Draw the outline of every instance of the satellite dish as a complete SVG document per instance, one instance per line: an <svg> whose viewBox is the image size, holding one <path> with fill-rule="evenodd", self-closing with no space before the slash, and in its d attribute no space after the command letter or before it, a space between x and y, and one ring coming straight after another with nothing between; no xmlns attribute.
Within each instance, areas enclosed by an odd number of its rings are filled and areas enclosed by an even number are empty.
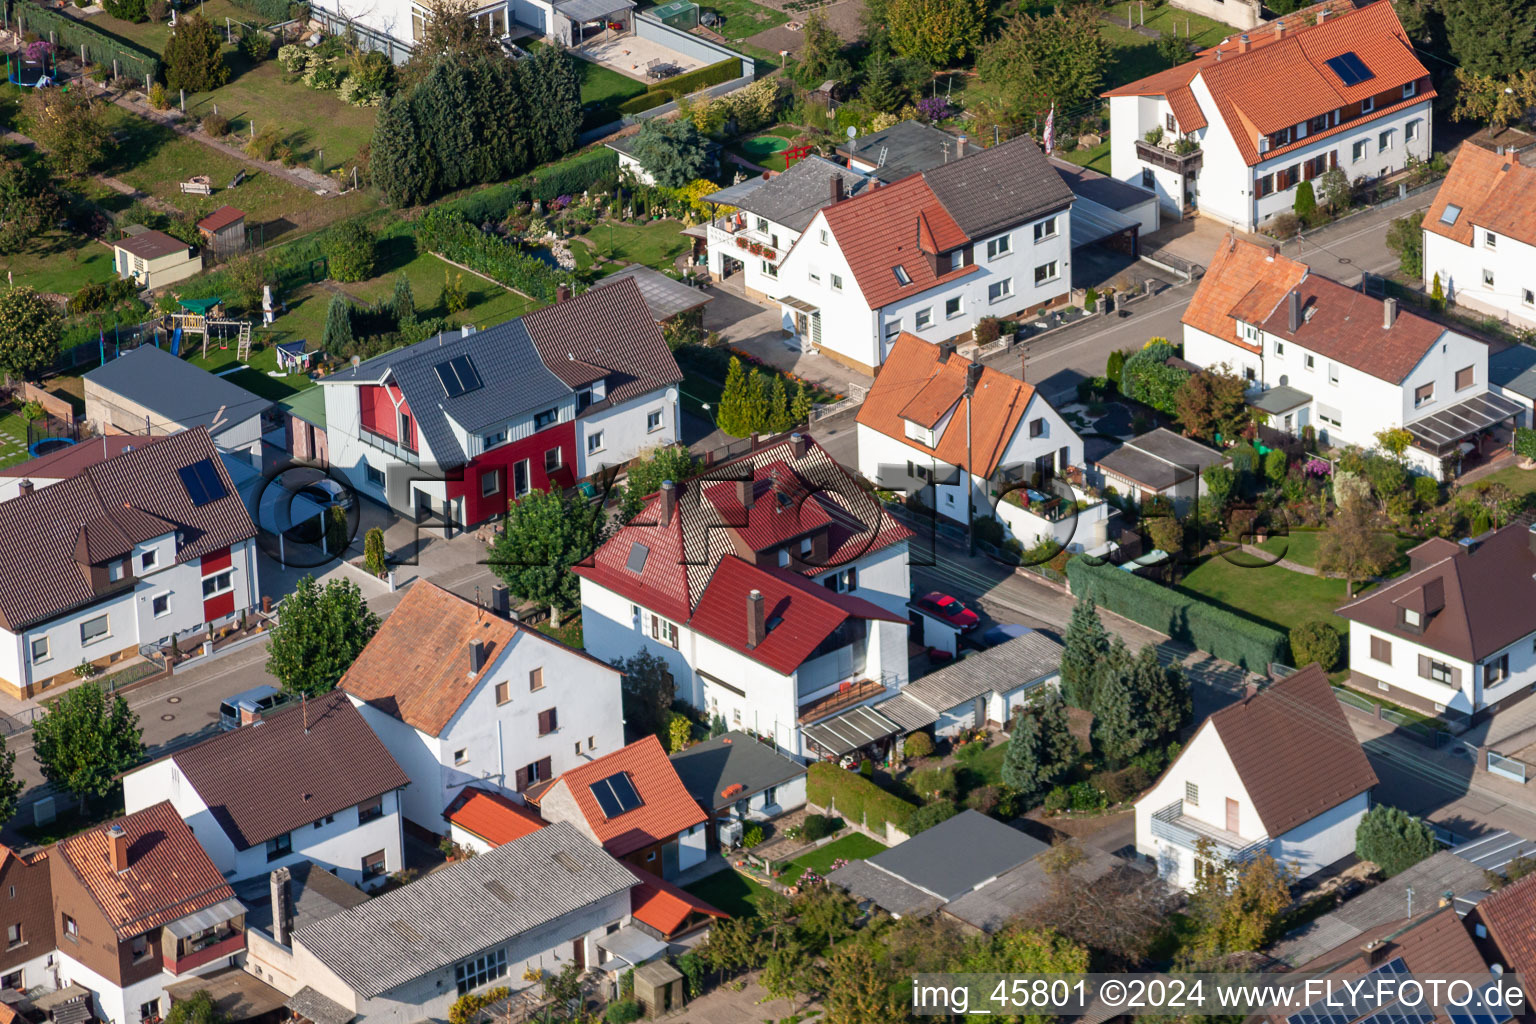
<svg viewBox="0 0 1536 1024"><path fill-rule="evenodd" d="M1490 964L1490 971L1493 976L1498 977L1502 976L1504 972L1504 968L1502 964L1498 963Z"/></svg>
<svg viewBox="0 0 1536 1024"><path fill-rule="evenodd" d="M849 126L846 132L848 138L851 140L855 138L857 134L857 128L854 126Z"/></svg>

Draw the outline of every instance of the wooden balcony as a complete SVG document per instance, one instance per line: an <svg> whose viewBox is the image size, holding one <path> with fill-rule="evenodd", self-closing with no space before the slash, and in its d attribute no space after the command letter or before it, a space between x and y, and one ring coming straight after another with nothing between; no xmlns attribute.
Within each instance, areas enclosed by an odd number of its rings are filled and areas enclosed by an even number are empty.
<svg viewBox="0 0 1536 1024"><path fill-rule="evenodd" d="M799 724L806 724L858 705L886 691L884 683L878 680L863 679L847 682L838 690L800 705L798 709Z"/></svg>
<svg viewBox="0 0 1536 1024"><path fill-rule="evenodd" d="M1195 174L1201 169L1203 162L1203 151L1197 148L1188 153L1180 155L1170 149L1148 143L1143 139L1137 139L1135 144L1137 156L1143 162L1185 176Z"/></svg>

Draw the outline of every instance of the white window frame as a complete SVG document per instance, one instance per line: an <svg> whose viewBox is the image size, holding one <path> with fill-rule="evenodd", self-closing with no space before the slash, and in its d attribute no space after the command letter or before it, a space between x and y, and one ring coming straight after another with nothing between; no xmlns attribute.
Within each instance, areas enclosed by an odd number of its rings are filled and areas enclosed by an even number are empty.
<svg viewBox="0 0 1536 1024"><path fill-rule="evenodd" d="M504 428L482 436L482 450L489 450L507 442L508 438L508 431Z"/></svg>
<svg viewBox="0 0 1536 1024"><path fill-rule="evenodd" d="M946 320L956 319L965 315L963 296L951 296L945 300L945 316ZM953 305L953 311L950 310Z"/></svg>
<svg viewBox="0 0 1536 1024"><path fill-rule="evenodd" d="M91 646L111 637L112 633L111 628L110 613L106 613L83 621L79 625L82 647ZM105 622L105 630L87 637L87 626L100 622Z"/></svg>
<svg viewBox="0 0 1536 1024"><path fill-rule="evenodd" d="M1482 279L1484 287L1491 288L1495 287L1495 274L1493 270L1484 267L1482 274Z"/></svg>
<svg viewBox="0 0 1536 1024"><path fill-rule="evenodd" d="M1388 128L1379 132L1377 136L1377 141L1378 153L1392 148L1394 144L1395 128Z"/></svg>
<svg viewBox="0 0 1536 1024"><path fill-rule="evenodd" d="M646 427L647 433L652 433L663 429L664 423L664 414L663 410L658 409L647 412L647 416Z"/></svg>
<svg viewBox="0 0 1536 1024"><path fill-rule="evenodd" d="M594 454L603 450L604 431L600 430L587 435L586 442L586 450L588 455Z"/></svg>
<svg viewBox="0 0 1536 1024"><path fill-rule="evenodd" d="M1034 285L1038 287L1060 279L1060 262L1053 260L1034 268ZM1042 271L1047 272L1042 277Z"/></svg>
<svg viewBox="0 0 1536 1024"><path fill-rule="evenodd" d="M1374 112L1375 108L1375 97L1365 97L1361 102L1361 113L1364 114Z"/></svg>
<svg viewBox="0 0 1536 1024"><path fill-rule="evenodd" d="M933 324L933 311L932 307L926 307L917 311L915 315L915 330L922 331L930 328Z"/></svg>
<svg viewBox="0 0 1536 1024"><path fill-rule="evenodd" d="M140 559L141 565L141 571L147 571L157 566L157 552L153 549L149 549L141 553Z"/></svg>
<svg viewBox="0 0 1536 1024"><path fill-rule="evenodd" d="M1058 216L1053 215L1033 224L1033 230L1034 240L1037 244L1056 237L1059 235Z"/></svg>
<svg viewBox="0 0 1536 1024"><path fill-rule="evenodd" d="M824 228L819 230L819 239L821 245L829 245L829 231Z"/></svg>
<svg viewBox="0 0 1536 1024"><path fill-rule="evenodd" d="M513 491L512 498L521 498L532 491L531 468L531 459L522 459L514 463L509 484ZM519 491L516 484L516 466L523 466L523 476L525 487Z"/></svg>
<svg viewBox="0 0 1536 1024"><path fill-rule="evenodd" d="M488 472L480 474L481 498L487 498L500 493L502 489L500 469L494 469Z"/></svg>
<svg viewBox="0 0 1536 1024"><path fill-rule="evenodd" d="M1410 142L1418 140L1421 129L1422 119L1416 118L1408 121L1405 125L1405 141Z"/></svg>
<svg viewBox="0 0 1536 1024"><path fill-rule="evenodd" d="M1013 296L1012 278L1008 277L989 283L988 294L989 303L996 303Z"/></svg>
<svg viewBox="0 0 1536 1024"><path fill-rule="evenodd" d="M33 664L45 663L52 660L50 639L48 634L30 638L29 645L29 653ZM37 646L40 642L43 646L42 657L38 657Z"/></svg>
<svg viewBox="0 0 1536 1024"><path fill-rule="evenodd" d="M1484 235L1484 247L1496 251L1498 235L1493 232L1485 230Z"/></svg>
<svg viewBox="0 0 1536 1024"><path fill-rule="evenodd" d="M1417 81L1411 81L1406 83L1402 87L1402 96L1404 99L1411 98L1417 94Z"/></svg>
<svg viewBox="0 0 1536 1024"><path fill-rule="evenodd" d="M203 599L207 600L234 591L233 568L227 568L202 578L202 591ZM211 583L214 590L208 590Z"/></svg>
<svg viewBox="0 0 1536 1024"><path fill-rule="evenodd" d="M833 291L840 292L843 290L843 279L841 275L833 273L829 275L830 286Z"/></svg>
<svg viewBox="0 0 1536 1024"><path fill-rule="evenodd" d="M991 261L1011 253L1011 234L1004 234L987 242L987 259Z"/></svg>
<svg viewBox="0 0 1536 1024"><path fill-rule="evenodd" d="M902 321L899 317L886 323L884 330L884 336L887 341L894 340L901 332Z"/></svg>
<svg viewBox="0 0 1536 1024"><path fill-rule="evenodd" d="M1306 353L1304 360L1304 366L1306 370L1311 371L1315 370L1315 356L1311 353Z"/></svg>
<svg viewBox="0 0 1536 1024"><path fill-rule="evenodd" d="M893 267L893 272L900 285L905 286L912 284L912 280L902 264Z"/></svg>
<svg viewBox="0 0 1536 1024"><path fill-rule="evenodd" d="M1370 154L1369 149L1370 141L1367 137L1353 141L1351 152L1351 162L1357 163L1369 158Z"/></svg>

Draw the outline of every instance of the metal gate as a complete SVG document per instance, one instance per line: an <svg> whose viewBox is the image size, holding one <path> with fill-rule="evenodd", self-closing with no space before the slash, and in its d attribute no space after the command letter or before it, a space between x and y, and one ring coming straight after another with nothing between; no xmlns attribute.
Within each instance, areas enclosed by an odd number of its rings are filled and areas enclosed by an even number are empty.
<svg viewBox="0 0 1536 1024"><path fill-rule="evenodd" d="M1520 761L1489 750L1487 754L1486 767L1489 772L1524 784L1526 780L1526 765Z"/></svg>

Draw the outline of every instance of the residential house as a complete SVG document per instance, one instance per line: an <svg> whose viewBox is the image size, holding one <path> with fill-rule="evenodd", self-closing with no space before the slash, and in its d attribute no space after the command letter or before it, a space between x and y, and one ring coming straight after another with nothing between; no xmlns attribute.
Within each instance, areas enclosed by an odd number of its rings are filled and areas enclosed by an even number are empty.
<svg viewBox="0 0 1536 1024"><path fill-rule="evenodd" d="M140 289L161 288L193 276L202 271L202 260L197 248L165 233L135 225L125 237L113 243L115 269L120 279L132 279Z"/></svg>
<svg viewBox="0 0 1536 1024"><path fill-rule="evenodd" d="M803 764L778 752L774 746L760 741L740 730L731 730L672 755L672 764L683 784L695 801L710 817L711 841L715 839L714 830L720 820L762 821L802 808L806 802L806 770Z"/></svg>
<svg viewBox="0 0 1536 1024"><path fill-rule="evenodd" d="M957 136L919 120L903 120L878 131L865 133L848 141L838 143L835 154L849 169L874 178L882 184L889 184L962 158L976 148L963 136Z"/></svg>
<svg viewBox="0 0 1536 1024"><path fill-rule="evenodd" d="M786 321L802 344L859 372L874 375L904 330L935 343L969 334L980 320L1034 311L1065 300L1071 281L1071 211L1075 195L1031 139L1021 137L821 208L779 265L778 296Z"/></svg>
<svg viewBox="0 0 1536 1024"><path fill-rule="evenodd" d="M326 391L326 430L330 462L362 494L408 514L437 516L453 524L474 524L504 513L508 503L534 489L567 488L607 467L618 468L646 450L678 440L678 384L683 378L634 280L622 280L485 330L462 329L381 355L320 379Z"/></svg>
<svg viewBox="0 0 1536 1024"><path fill-rule="evenodd" d="M985 727L1010 729L1014 716L1038 688L1059 686L1062 644L1041 631L1031 630L986 650L972 653L908 684L897 696L876 705L876 710L911 732L930 729L936 737L947 738Z"/></svg>
<svg viewBox="0 0 1536 1024"><path fill-rule="evenodd" d="M1230 464L1230 459L1218 451L1166 428L1160 427L1131 439L1095 461L1093 468L1103 485L1140 503L1159 498L1169 501L1177 515L1185 515L1206 489L1204 475L1209 469Z"/></svg>
<svg viewBox="0 0 1536 1024"><path fill-rule="evenodd" d="M940 515L963 524L988 516L1002 521L1006 534L1028 548L1049 540L1073 551L1093 550L1105 544L1109 506L1072 483L1082 484L1083 447L1081 438L1033 385L955 354L952 343L933 345L910 333L899 335L857 415L859 473L883 488L917 495Z"/></svg>
<svg viewBox="0 0 1536 1024"><path fill-rule="evenodd" d="M244 971L276 989L280 996L290 996L299 990L291 976L280 969L291 963L293 934L295 930L366 903L369 898L363 891L343 881L334 874L310 862L301 861L292 865L275 869L268 875L233 884L237 897L247 909L245 921L246 954ZM350 1016L338 1014L343 1024ZM314 1024L321 1023L308 1016Z"/></svg>
<svg viewBox="0 0 1536 1024"><path fill-rule="evenodd" d="M659 940L673 943L692 935L718 920L724 919L730 916L683 889L630 863L625 864L639 882L631 892L633 924L638 930Z"/></svg>
<svg viewBox="0 0 1536 1024"><path fill-rule="evenodd" d="M6 942L0 949L0 995L13 995L55 986L56 951L57 947L48 850L32 849L23 851L0 845L0 889L8 894L2 903Z"/></svg>
<svg viewBox="0 0 1536 1024"><path fill-rule="evenodd" d="M59 986L76 984L92 991L97 1019L118 1024L158 1021L168 1011L164 989L177 980L234 965L244 949L244 908L169 800L60 841L48 855L57 937Z"/></svg>
<svg viewBox="0 0 1536 1024"><path fill-rule="evenodd" d="M409 779L344 694L336 692L265 715L255 724L220 734L131 771L123 777L125 805L130 813L168 800L193 830L210 859L226 878L236 881L265 876L278 867L311 860L351 883L373 889L404 868L400 799Z"/></svg>
<svg viewBox="0 0 1536 1024"><path fill-rule="evenodd" d="M733 727L771 738L790 756L804 756L801 726L894 694L907 678L906 603L910 596L906 530L810 437L798 433L758 441L748 454L712 465L691 480L664 483L640 515L609 538L586 564L572 567L580 579L586 651L608 663L644 651L664 659L679 697Z"/></svg>
<svg viewBox="0 0 1536 1024"><path fill-rule="evenodd" d="M1458 543L1435 537L1410 550L1410 572L1377 588L1337 610L1350 623L1350 685L1369 693L1381 693L1393 701L1458 720L1478 719L1529 695L1536 684L1536 624L1526 612L1536 594L1536 531L1518 523Z"/></svg>
<svg viewBox="0 0 1536 1024"><path fill-rule="evenodd" d="M706 859L706 814L692 798L654 734L564 773L534 796L541 816L550 822L566 822L617 859L669 880Z"/></svg>
<svg viewBox="0 0 1536 1024"><path fill-rule="evenodd" d="M619 672L613 666L425 581L415 583L342 678L339 684L413 783L402 798L407 825L436 836L449 832L444 812L469 783L506 794L518 793L619 748L623 741Z"/></svg>
<svg viewBox="0 0 1536 1024"><path fill-rule="evenodd" d="M1351 181L1384 177L1407 168L1409 159L1428 160L1432 152L1432 102L1436 95L1429 76L1390 4L1350 5L1330 3L1306 8L1201 51L1194 59L1106 92L1110 102L1112 175L1158 192L1165 214L1178 218L1198 209L1202 216L1250 232L1295 207L1297 185L1339 167Z"/></svg>
<svg viewBox="0 0 1536 1024"><path fill-rule="evenodd" d="M1517 154L1464 144L1423 219L1423 277L1425 290L1432 290L1437 279L1447 300L1483 316L1493 316L1519 327L1536 328L1536 149Z"/></svg>
<svg viewBox="0 0 1536 1024"><path fill-rule="evenodd" d="M1466 919L1473 933L1478 949L1491 966L1499 965L1494 969L1530 978L1536 970L1536 876L1527 875L1481 899L1471 910Z"/></svg>
<svg viewBox="0 0 1536 1024"><path fill-rule="evenodd" d="M495 791L471 785L463 788L448 807L444 815L449 825L448 836L452 842L476 854L483 853L528 834L547 824L532 805L521 804Z"/></svg>
<svg viewBox="0 0 1536 1024"><path fill-rule="evenodd" d="M1252 382L1256 390L1291 388L1284 402L1266 402L1261 395L1249 399L1265 403L1273 427L1299 435L1312 426L1325 445L1375 447L1381 430L1407 428L1413 439L1405 454L1413 469L1440 479L1454 478L1469 457L1502 447L1492 433L1507 430L1523 410L1517 403L1488 390L1488 345L1399 307L1395 299L1375 299L1310 271L1306 265L1230 235L1219 247L1184 314L1184 358L1201 367L1225 366Z"/></svg>
<svg viewBox="0 0 1536 1024"><path fill-rule="evenodd" d="M50 686L77 680L75 669L85 661L101 667L138 653L141 646L180 636L185 639L231 621L258 602L255 527L206 429L197 427L100 461L53 485L0 503L0 578L0 688L16 697L27 698Z"/></svg>
<svg viewBox="0 0 1536 1024"><path fill-rule="evenodd" d="M1238 864L1264 852L1293 870L1298 881L1354 852L1356 827L1369 809L1377 778L1353 734L1324 672L1315 664L1207 717L1157 783L1135 803L1137 851L1153 859L1160 875L1176 888L1191 889L1198 873L1197 852L1207 843L1211 857Z"/></svg>
<svg viewBox="0 0 1536 1024"><path fill-rule="evenodd" d="M260 469L262 464L262 417L273 403L155 345L144 345L115 357L84 376L85 417L99 433L156 436L202 427L207 429L217 447Z"/></svg>
<svg viewBox="0 0 1536 1024"><path fill-rule="evenodd" d="M867 177L814 154L792 164L786 171L770 178L753 177L706 196L704 200L732 211L707 223L708 266L711 278L717 281L737 275L743 291L750 298L773 301L785 294L789 283L780 280L780 268L787 255L822 207L860 193L873 185Z"/></svg>
<svg viewBox="0 0 1536 1024"><path fill-rule="evenodd" d="M426 1019L443 1019L460 996L505 986L517 993L531 986L525 975L558 974L568 962L588 967L609 959L604 946L626 947L638 938L654 952L666 948L630 927L630 900L636 877L567 823L547 826L481 855L445 866L389 893L308 922L297 922L286 942L253 940L248 966L260 967L264 979L290 996L289 1008L311 1024L407 1024Z"/></svg>
<svg viewBox="0 0 1536 1024"><path fill-rule="evenodd" d="M27 493L53 485L77 475L84 470L137 447L141 447L157 439L118 434L98 436L76 444L64 446L48 454L0 468L0 501L7 501Z"/></svg>

